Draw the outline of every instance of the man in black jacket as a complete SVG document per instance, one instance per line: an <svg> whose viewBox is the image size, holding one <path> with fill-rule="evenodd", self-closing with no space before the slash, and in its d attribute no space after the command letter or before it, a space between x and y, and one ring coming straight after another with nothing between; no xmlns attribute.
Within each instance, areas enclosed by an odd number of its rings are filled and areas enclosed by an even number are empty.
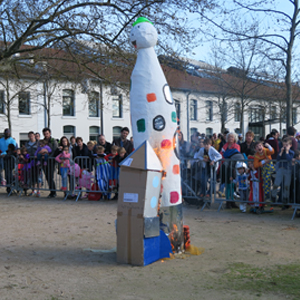
<svg viewBox="0 0 300 300"><path fill-rule="evenodd" d="M51 136L51 132L50 128L45 128L43 129L44 141L46 141L48 146L51 148L51 153L49 153L49 157L48 162L46 166L44 166L44 171L48 184L50 191L50 195L49 193L48 198L52 198L56 197L56 188L54 180L54 173L55 163L54 154L58 146L58 144L56 140Z"/></svg>
<svg viewBox="0 0 300 300"><path fill-rule="evenodd" d="M96 155L97 152L96 147L99 146L103 146L105 148L104 151L105 154L110 154L111 152L111 145L112 147L111 143L107 142L104 135L102 134L101 133L98 137L98 141L93 150Z"/></svg>
<svg viewBox="0 0 300 300"><path fill-rule="evenodd" d="M124 147L126 151L127 154L129 154L134 150L133 145L131 141L127 139L128 133L129 135L129 131L128 127L123 127L121 131L121 136L119 138L115 138L113 141L113 145L116 145L120 147Z"/></svg>

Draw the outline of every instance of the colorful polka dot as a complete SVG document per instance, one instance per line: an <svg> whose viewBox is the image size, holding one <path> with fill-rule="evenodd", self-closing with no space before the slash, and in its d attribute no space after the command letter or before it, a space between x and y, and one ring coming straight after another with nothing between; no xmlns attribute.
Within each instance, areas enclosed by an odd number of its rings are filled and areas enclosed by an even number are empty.
<svg viewBox="0 0 300 300"><path fill-rule="evenodd" d="M146 128L145 119L140 119L138 120L137 121L137 128L138 132L145 132Z"/></svg>
<svg viewBox="0 0 300 300"><path fill-rule="evenodd" d="M157 205L157 199L154 195L151 199L150 204L152 208L155 208Z"/></svg>
<svg viewBox="0 0 300 300"><path fill-rule="evenodd" d="M161 148L166 149L168 149L172 147L172 142L169 140L166 139L162 141L161 144Z"/></svg>
<svg viewBox="0 0 300 300"><path fill-rule="evenodd" d="M180 169L179 165L174 165L173 168L173 174L179 174L180 170Z"/></svg>
<svg viewBox="0 0 300 300"><path fill-rule="evenodd" d="M159 177L157 176L156 175L153 179L152 184L154 188L157 188L159 184Z"/></svg>
<svg viewBox="0 0 300 300"><path fill-rule="evenodd" d="M177 121L176 112L172 112L171 116L172 120L172 122L176 123Z"/></svg>
<svg viewBox="0 0 300 300"><path fill-rule="evenodd" d="M176 191L172 191L174 192L170 192L170 203L174 204L178 202L179 200L179 193Z"/></svg>
<svg viewBox="0 0 300 300"><path fill-rule="evenodd" d="M149 102L153 102L157 100L156 95L155 93L151 93L147 94L147 101Z"/></svg>

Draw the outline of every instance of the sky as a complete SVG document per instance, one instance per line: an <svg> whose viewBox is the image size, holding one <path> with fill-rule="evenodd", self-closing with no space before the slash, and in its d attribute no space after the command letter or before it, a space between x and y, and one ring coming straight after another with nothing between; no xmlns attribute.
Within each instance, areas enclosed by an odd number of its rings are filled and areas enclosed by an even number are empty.
<svg viewBox="0 0 300 300"><path fill-rule="evenodd" d="M212 46L212 42L206 42L204 41L197 47L192 50L192 53L187 54L187 57L198 60L209 62L210 53ZM271 27L269 32L274 32L282 34L281 27L282 26L278 26L278 23L273 21L269 19L266 15L260 14L260 22L262 26L267 26ZM288 15L292 15L293 8L291 2L290 4L290 0L276 0L274 5L273 8L284 12L290 14ZM197 16L192 14L189 14L189 18L191 23L195 25L199 25L199 21L197 21ZM199 37L199 41L202 37L203 39L203 34L200 33ZM213 14L210 14L211 17L213 17ZM229 4L230 0L227 2L229 6Z"/></svg>

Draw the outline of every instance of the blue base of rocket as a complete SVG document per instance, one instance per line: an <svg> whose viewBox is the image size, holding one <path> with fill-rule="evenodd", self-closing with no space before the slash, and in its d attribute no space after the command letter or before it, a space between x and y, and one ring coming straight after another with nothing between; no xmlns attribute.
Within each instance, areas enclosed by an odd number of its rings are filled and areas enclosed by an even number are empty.
<svg viewBox="0 0 300 300"><path fill-rule="evenodd" d="M144 266L152 263L160 259L164 258L168 258L170 257L170 253L172 253L172 249L170 241L166 234L161 230L160 231L160 235L156 237L146 238L144 238Z"/></svg>

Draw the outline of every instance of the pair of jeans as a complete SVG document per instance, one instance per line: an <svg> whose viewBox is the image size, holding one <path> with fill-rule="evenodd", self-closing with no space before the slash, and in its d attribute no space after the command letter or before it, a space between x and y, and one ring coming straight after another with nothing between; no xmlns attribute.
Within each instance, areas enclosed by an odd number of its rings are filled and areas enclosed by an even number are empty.
<svg viewBox="0 0 300 300"><path fill-rule="evenodd" d="M61 167L60 170L62 181L62 187L67 187L68 175L67 177L68 173L68 168L66 167Z"/></svg>

